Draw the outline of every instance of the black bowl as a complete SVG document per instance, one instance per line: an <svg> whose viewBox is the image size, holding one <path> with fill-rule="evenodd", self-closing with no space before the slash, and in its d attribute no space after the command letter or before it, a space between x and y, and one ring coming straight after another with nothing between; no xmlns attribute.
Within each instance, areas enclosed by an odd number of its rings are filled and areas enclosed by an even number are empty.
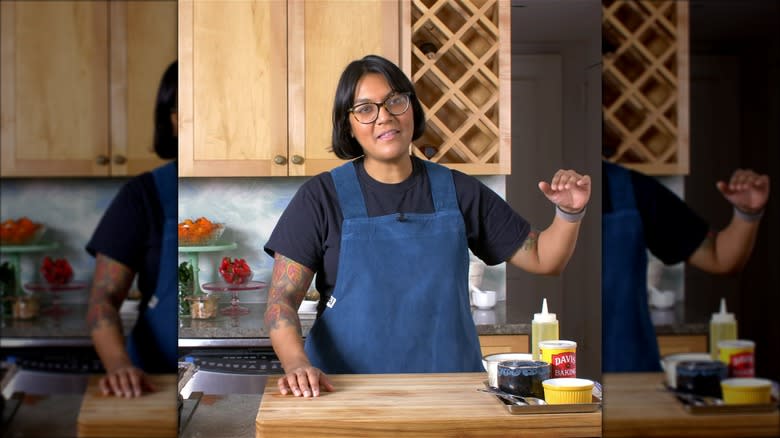
<svg viewBox="0 0 780 438"><path fill-rule="evenodd" d="M550 364L542 361L505 360L498 363L497 368L497 380L498 388L503 391L512 394L522 396L531 396L543 399L544 397L543 381L550 378L551 369Z"/></svg>
<svg viewBox="0 0 780 438"><path fill-rule="evenodd" d="M728 376L728 367L724 363L714 360L712 361L684 361L677 363L675 370L676 370L677 391L687 393L703 396L722 397L720 382Z"/></svg>

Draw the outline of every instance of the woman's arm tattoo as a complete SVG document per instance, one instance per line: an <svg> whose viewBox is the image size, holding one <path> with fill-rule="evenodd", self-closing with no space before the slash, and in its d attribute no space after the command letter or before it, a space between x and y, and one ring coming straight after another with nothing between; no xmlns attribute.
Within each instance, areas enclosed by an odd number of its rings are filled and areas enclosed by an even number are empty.
<svg viewBox="0 0 780 438"><path fill-rule="evenodd" d="M286 326L293 326L301 333L300 319L297 314L297 307L304 298L306 291L312 280L314 272L302 265L282 255L277 253L275 257L271 283L268 293L267 309L264 318L265 327L270 330L276 329Z"/></svg>
<svg viewBox="0 0 780 438"><path fill-rule="evenodd" d="M527 251L532 251L536 249L538 241L539 234L539 230L532 229L529 233L521 248Z"/></svg>
<svg viewBox="0 0 780 438"><path fill-rule="evenodd" d="M90 331L106 326L118 326L121 330L121 321L118 310L128 293L134 274L128 267L102 254L97 254L95 272L89 299L87 317L87 325Z"/></svg>

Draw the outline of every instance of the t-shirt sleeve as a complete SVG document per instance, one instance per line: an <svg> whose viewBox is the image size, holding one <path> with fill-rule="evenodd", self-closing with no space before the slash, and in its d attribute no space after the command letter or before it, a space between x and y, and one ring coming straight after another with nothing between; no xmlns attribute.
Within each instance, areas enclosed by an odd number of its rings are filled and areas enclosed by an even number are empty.
<svg viewBox="0 0 780 438"><path fill-rule="evenodd" d="M144 196L144 180L149 179L153 185L153 177L149 174L144 174L139 177L129 180L120 190L104 213L86 247L87 252L95 257L97 253L101 253L129 267L132 271L137 272L142 268L144 253L144 246L148 240L146 236L149 234L149 225L143 208L147 202Z"/></svg>
<svg viewBox="0 0 780 438"><path fill-rule="evenodd" d="M469 247L474 254L488 265L495 265L506 261L512 257L525 241L530 231L530 223L513 210L509 204L496 193L474 177L462 173L458 171L453 171L453 178L456 188L458 200L464 218Z"/></svg>
<svg viewBox="0 0 780 438"><path fill-rule="evenodd" d="M651 253L666 264L674 264L687 260L701 244L709 231L709 225L681 199L675 194L654 178L632 171L632 180L638 209L642 219L646 244Z"/></svg>
<svg viewBox="0 0 780 438"><path fill-rule="evenodd" d="M334 185L329 175L322 174L309 180L301 186L281 215L264 248L265 252L273 257L278 253L303 265L316 272L320 269L322 262L325 219L324 202L327 197L326 184ZM337 204L327 208L339 208Z"/></svg>

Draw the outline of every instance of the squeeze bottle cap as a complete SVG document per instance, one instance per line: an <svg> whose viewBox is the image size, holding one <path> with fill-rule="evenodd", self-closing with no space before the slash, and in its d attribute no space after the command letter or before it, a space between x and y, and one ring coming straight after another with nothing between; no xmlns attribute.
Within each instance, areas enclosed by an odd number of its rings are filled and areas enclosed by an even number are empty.
<svg viewBox="0 0 780 438"><path fill-rule="evenodd" d="M543 299L542 313L535 313L533 321L538 322L556 322L556 313L548 313L548 310L546 298Z"/></svg>
<svg viewBox="0 0 780 438"><path fill-rule="evenodd" d="M726 323L735 322L734 314L726 311L726 305L725 298L721 298L720 307L720 313L712 313L712 322L719 323Z"/></svg>

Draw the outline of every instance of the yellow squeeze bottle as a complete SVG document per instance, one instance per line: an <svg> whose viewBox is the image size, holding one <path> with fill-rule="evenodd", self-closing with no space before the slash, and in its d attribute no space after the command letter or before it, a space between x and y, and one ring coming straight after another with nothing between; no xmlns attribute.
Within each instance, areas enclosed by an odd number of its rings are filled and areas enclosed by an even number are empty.
<svg viewBox="0 0 780 438"><path fill-rule="evenodd" d="M532 352L532 356L533 360L540 360L539 349L539 341L555 340L559 340L559 325L555 313L548 313L546 297L543 300L542 313L535 313L532 322L532 332L531 336Z"/></svg>
<svg viewBox="0 0 780 438"><path fill-rule="evenodd" d="M737 323L733 313L727 312L725 298L721 298L720 312L712 314L709 330L710 346L710 355L715 360L719 359L718 342L724 340L733 340L737 339Z"/></svg>

